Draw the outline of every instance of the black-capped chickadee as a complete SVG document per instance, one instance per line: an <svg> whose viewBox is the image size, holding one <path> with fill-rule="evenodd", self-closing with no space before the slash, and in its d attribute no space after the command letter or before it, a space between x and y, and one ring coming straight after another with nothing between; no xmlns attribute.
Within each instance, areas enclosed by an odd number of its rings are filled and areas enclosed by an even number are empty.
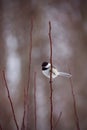
<svg viewBox="0 0 87 130"><path fill-rule="evenodd" d="M57 76L61 76L69 78L72 76L71 74L63 72L59 72L56 67L53 66L52 69L52 77L53 79L57 77ZM42 72L46 77L50 78L51 66L51 64L47 62L43 62L42 65Z"/></svg>

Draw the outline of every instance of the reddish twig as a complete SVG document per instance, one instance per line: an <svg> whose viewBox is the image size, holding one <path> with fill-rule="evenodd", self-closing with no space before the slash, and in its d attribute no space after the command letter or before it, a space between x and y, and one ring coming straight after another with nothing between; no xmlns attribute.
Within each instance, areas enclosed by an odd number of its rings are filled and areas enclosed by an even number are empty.
<svg viewBox="0 0 87 130"><path fill-rule="evenodd" d="M50 110L51 108L50 117L50 130L53 130L53 100L52 102L53 98L52 85L52 45L51 32L51 22L49 20L49 33L50 47L50 61L51 65L50 78L50 108L51 106Z"/></svg>
<svg viewBox="0 0 87 130"><path fill-rule="evenodd" d="M56 122L54 126L55 127L54 130L56 130L56 126L57 126L60 120L62 113L61 111Z"/></svg>
<svg viewBox="0 0 87 130"><path fill-rule="evenodd" d="M32 48L32 39L33 25L33 17L31 17L30 26L31 24L30 33L30 42L29 55L29 62L28 66L29 64L28 69L28 77L27 88L24 87L24 110L23 115L22 126L21 130L23 129L23 130L27 129L26 128L25 119L27 115L27 120L26 121L28 121L28 113L29 105L28 100L29 102L29 97L28 93L30 85L30 81L31 67L31 62Z"/></svg>
<svg viewBox="0 0 87 130"><path fill-rule="evenodd" d="M27 119L26 118L27 124L26 123L27 126L26 127L30 126L29 125L28 119L29 121L28 117L29 113L29 94L30 82L31 68L31 63L32 49L32 39L33 25L33 17L31 17L31 22L30 20L31 24L30 22L31 26L30 31L30 45L29 56L29 60L28 73L28 80L27 84L26 97L26 107L25 116L28 116L26 117ZM25 119L24 118L24 120L25 120ZM28 129L28 128L27 127L27 129Z"/></svg>
<svg viewBox="0 0 87 130"><path fill-rule="evenodd" d="M33 26L33 17L31 17L31 22L30 35L30 45L29 56L29 60L28 73L28 77L27 90L27 94L28 96L28 92L30 84L30 75L31 71L30 73L31 69L31 61L32 49L32 38Z"/></svg>
<svg viewBox="0 0 87 130"><path fill-rule="evenodd" d="M13 105L10 94L7 83L5 73L6 72L2 71L3 75L3 77L5 84L6 90L7 88L8 97L11 107L14 120L17 130L19 130L19 128L16 118L14 110Z"/></svg>
<svg viewBox="0 0 87 130"><path fill-rule="evenodd" d="M0 130L3 130L1 124L0 125Z"/></svg>
<svg viewBox="0 0 87 130"><path fill-rule="evenodd" d="M74 95L73 85L72 78L70 78L71 90L72 95L73 99L73 102L74 112L76 120L76 124L77 130L80 130L79 120L77 112L76 104L75 93ZM71 73L69 68L69 70L70 75Z"/></svg>
<svg viewBox="0 0 87 130"><path fill-rule="evenodd" d="M26 88L24 86L24 112L23 117L21 130L25 130L25 121L26 109L26 100L27 102L26 93Z"/></svg>
<svg viewBox="0 0 87 130"><path fill-rule="evenodd" d="M37 130L37 117L36 110L37 112L36 107L36 71L34 74L34 99L35 111L35 130Z"/></svg>

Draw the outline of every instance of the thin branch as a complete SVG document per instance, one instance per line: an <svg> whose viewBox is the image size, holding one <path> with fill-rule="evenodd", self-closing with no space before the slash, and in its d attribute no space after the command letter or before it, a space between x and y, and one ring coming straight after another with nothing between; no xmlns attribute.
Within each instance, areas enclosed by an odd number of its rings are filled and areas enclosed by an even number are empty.
<svg viewBox="0 0 87 130"><path fill-rule="evenodd" d="M29 60L28 73L28 78L27 89L27 93L28 95L28 91L30 86L30 80L31 68L31 61L32 49L32 38L33 26L33 17L31 17L31 19L30 23L31 21L30 26L31 24L30 33L30 45L29 56Z"/></svg>
<svg viewBox="0 0 87 130"><path fill-rule="evenodd" d="M28 73L28 80L27 84L26 97L26 108L25 115L27 116L26 119L26 123L27 121L26 125L27 129L26 127L27 130L29 125L28 119L29 111L29 93L30 83L31 69L31 63L32 49L32 40L33 26L33 17L31 17L30 26L31 24L30 29L30 45L29 56L29 60Z"/></svg>
<svg viewBox="0 0 87 130"><path fill-rule="evenodd" d="M56 122L54 126L54 130L56 130L56 127L58 124L62 115L62 113L61 111Z"/></svg>
<svg viewBox="0 0 87 130"><path fill-rule="evenodd" d="M35 130L37 130L37 116L36 111L37 113L36 106L36 71L34 74L34 100L35 110L34 108L35 114Z"/></svg>
<svg viewBox="0 0 87 130"><path fill-rule="evenodd" d="M25 122L26 110L26 100L27 102L26 93L26 88L24 86L24 112L23 117L21 130L25 130Z"/></svg>
<svg viewBox="0 0 87 130"><path fill-rule="evenodd" d="M11 107L14 120L17 130L19 130L19 128L16 118L14 110L13 105L10 94L7 83L5 73L6 72L2 71L3 75L3 77L5 84L6 90L7 88L8 97Z"/></svg>
<svg viewBox="0 0 87 130"><path fill-rule="evenodd" d="M53 130L53 98L52 85L52 45L51 32L51 22L49 20L49 33L50 47L50 61L51 65L50 78L50 130Z"/></svg>
<svg viewBox="0 0 87 130"><path fill-rule="evenodd" d="M3 130L1 124L0 125L0 130Z"/></svg>
<svg viewBox="0 0 87 130"><path fill-rule="evenodd" d="M30 29L30 38L29 51L29 58L28 62L29 60L28 69L28 78L27 87L28 88L24 87L24 111L23 115L22 126L21 130L23 129L24 130L28 129L26 128L27 126L25 125L29 125L28 124L27 120L28 122L28 116L29 102L28 104L29 100L29 95L30 81L31 67L31 63L32 49L32 39L33 25L33 17L31 17L30 26L31 24ZM26 124L25 121L25 117L26 119Z"/></svg>
<svg viewBox="0 0 87 130"><path fill-rule="evenodd" d="M80 130L79 120L77 112L76 104L75 93L74 95L73 85L72 78L70 78L71 91L73 99L73 102L74 112L76 120L76 124L77 130ZM69 67L69 72L71 75L70 69Z"/></svg>

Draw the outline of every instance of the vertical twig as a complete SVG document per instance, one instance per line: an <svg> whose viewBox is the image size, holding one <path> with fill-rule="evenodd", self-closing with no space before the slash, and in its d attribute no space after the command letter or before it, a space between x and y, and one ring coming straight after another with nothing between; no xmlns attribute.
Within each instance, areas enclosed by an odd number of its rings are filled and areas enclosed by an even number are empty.
<svg viewBox="0 0 87 130"><path fill-rule="evenodd" d="M26 101L27 99L26 105L26 107L27 111L26 109L27 115L27 128L28 130L29 123L28 119L29 121L28 117L29 113L29 93L30 83L31 69L31 63L32 49L32 40L33 26L33 17L31 17L30 26L31 24L30 29L30 44L29 57L29 61L28 72L28 76L27 89L26 95L27 93L26 97L27 97Z"/></svg>
<svg viewBox="0 0 87 130"><path fill-rule="evenodd" d="M5 73L6 72L2 71L3 75L3 77L5 84L6 90L7 88L8 97L11 107L14 120L17 130L19 130L19 128L16 118L14 110L13 105L10 94L7 83Z"/></svg>
<svg viewBox="0 0 87 130"><path fill-rule="evenodd" d="M73 102L74 112L76 120L76 124L77 130L80 130L79 120L77 112L76 104L75 93L74 95L73 85L72 78L70 78L71 91L73 99ZM69 67L69 72L71 75L70 69Z"/></svg>
<svg viewBox="0 0 87 130"><path fill-rule="evenodd" d="M22 130L26 130L26 126L27 127L26 125L29 125L28 122L28 116L29 112L28 114L29 106L29 94L30 82L31 68L31 63L32 49L32 39L33 25L33 17L31 17L30 26L30 42L29 47L30 45L29 50L29 58L28 62L29 60L28 69L28 78L27 87L24 87L24 110L23 117L22 126L21 130L24 129ZM26 122L27 122L25 125L25 119L26 117Z"/></svg>
<svg viewBox="0 0 87 130"><path fill-rule="evenodd" d="M53 130L53 98L52 85L52 45L51 32L51 22L49 20L49 33L50 47L50 61L51 65L50 78L50 130Z"/></svg>
<svg viewBox="0 0 87 130"><path fill-rule="evenodd" d="M31 61L32 49L32 38L33 26L33 17L31 17L31 19L30 23L31 21L30 26L31 24L30 33L30 44L29 57L29 61L28 72L28 76L27 89L27 96L28 94L28 93L30 85L30 80L31 68Z"/></svg>
<svg viewBox="0 0 87 130"><path fill-rule="evenodd" d="M0 130L3 130L1 124L0 125Z"/></svg>
<svg viewBox="0 0 87 130"><path fill-rule="evenodd" d="M23 117L22 121L21 130L25 130L25 122L26 110L26 100L27 102L26 93L26 88L24 86L24 110Z"/></svg>
<svg viewBox="0 0 87 130"><path fill-rule="evenodd" d="M56 130L56 126L57 126L60 120L62 113L61 111L56 122L54 126L54 130Z"/></svg>
<svg viewBox="0 0 87 130"><path fill-rule="evenodd" d="M35 113L35 130L37 130L37 116L36 111L37 113L36 106L36 71L34 74L34 99L35 111L34 109Z"/></svg>

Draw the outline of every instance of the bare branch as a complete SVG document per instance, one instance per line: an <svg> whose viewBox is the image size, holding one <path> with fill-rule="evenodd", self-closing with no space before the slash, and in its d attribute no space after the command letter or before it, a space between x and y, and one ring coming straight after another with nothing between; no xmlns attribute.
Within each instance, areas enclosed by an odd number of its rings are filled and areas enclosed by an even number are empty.
<svg viewBox="0 0 87 130"><path fill-rule="evenodd" d="M56 122L54 126L54 130L56 130L56 126L57 126L60 120L62 113L61 111Z"/></svg>
<svg viewBox="0 0 87 130"><path fill-rule="evenodd" d="M21 130L23 129L23 130L27 129L27 125L29 125L28 122L28 117L29 103L29 94L30 82L31 68L31 63L32 49L32 39L33 25L33 17L31 17L30 26L31 24L30 31L30 38L29 51L29 58L28 71L28 78L27 87L28 88L24 87L24 110L23 117L22 126ZM25 121L25 117L26 119L26 124Z"/></svg>
<svg viewBox="0 0 87 130"><path fill-rule="evenodd" d="M1 124L0 125L0 130L3 130Z"/></svg>
<svg viewBox="0 0 87 130"><path fill-rule="evenodd" d="M22 123L21 130L25 130L25 122L26 110L26 100L27 102L26 93L26 88L24 86L24 110Z"/></svg>
<svg viewBox="0 0 87 130"><path fill-rule="evenodd" d="M14 120L17 130L19 130L19 128L16 118L14 110L13 105L10 94L7 83L5 73L6 72L2 71L3 75L3 77L5 84L6 90L7 88L8 97L11 107Z"/></svg>
<svg viewBox="0 0 87 130"><path fill-rule="evenodd" d="M36 106L36 71L34 74L34 100L35 110L34 108L35 114L35 130L37 130L37 116L36 111L37 113Z"/></svg>
<svg viewBox="0 0 87 130"><path fill-rule="evenodd" d="M79 120L77 112L76 104L75 93L74 95L73 85L72 78L70 78L71 91L73 99L73 102L74 112L76 120L76 124L77 130L80 130ZM71 75L70 69L69 67L69 72Z"/></svg>
<svg viewBox="0 0 87 130"><path fill-rule="evenodd" d="M53 130L53 98L52 85L52 45L51 32L51 22L49 20L49 33L50 47L50 61L51 65L50 78L50 110L51 108L50 113L50 130Z"/></svg>
<svg viewBox="0 0 87 130"><path fill-rule="evenodd" d="M32 49L32 38L33 26L33 17L31 17L31 19L30 23L31 21L30 26L31 24L30 33L30 43L29 47L30 45L29 56L29 60L28 73L28 78L27 89L27 93L28 95L28 91L30 86L30 80L31 68L31 61Z"/></svg>

